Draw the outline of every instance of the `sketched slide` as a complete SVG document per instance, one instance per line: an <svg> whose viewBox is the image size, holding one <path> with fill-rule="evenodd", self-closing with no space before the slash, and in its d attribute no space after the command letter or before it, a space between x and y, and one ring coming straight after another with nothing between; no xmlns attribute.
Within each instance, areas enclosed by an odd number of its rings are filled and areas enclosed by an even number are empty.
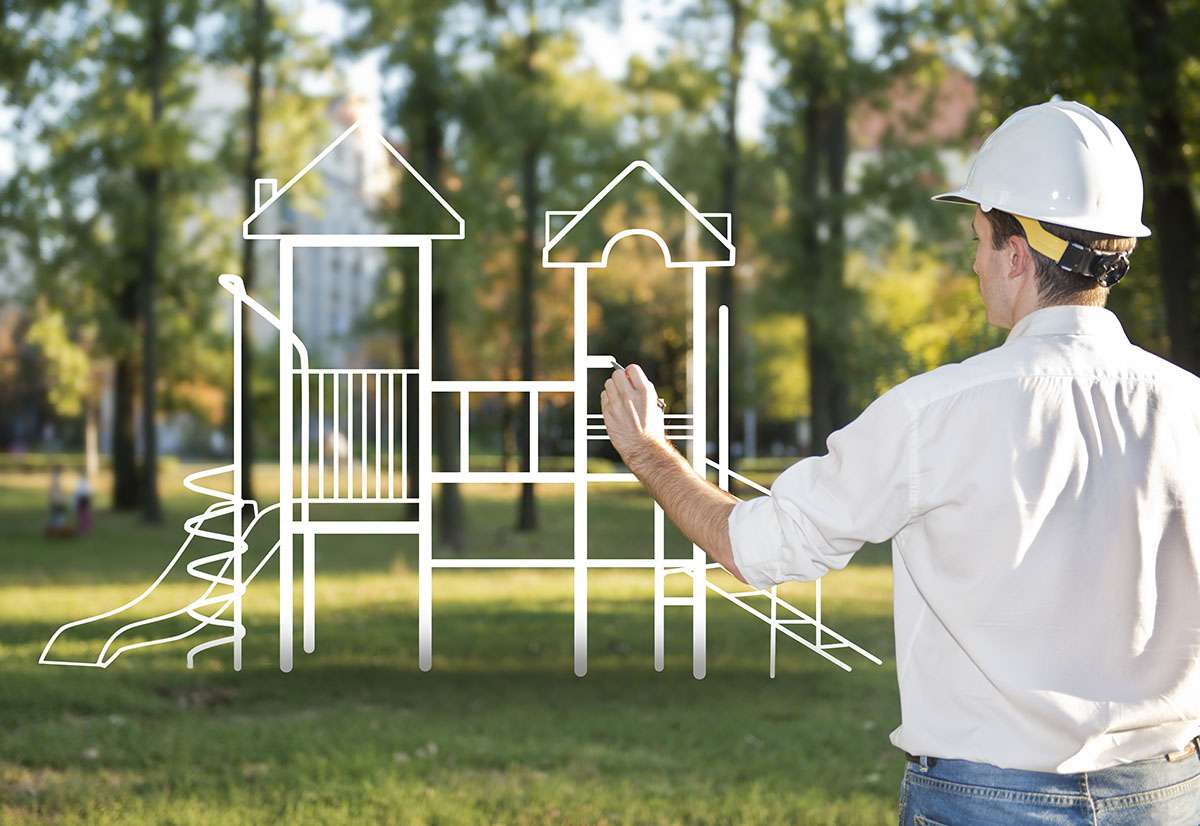
<svg viewBox="0 0 1200 826"><path fill-rule="evenodd" d="M42 664L107 668L123 652L168 643L192 636L210 626L228 630L226 635L194 645L186 654L189 669L200 651L240 639L246 634L239 612L230 611L245 589L278 548L278 531L258 530L256 534L273 538L275 543L257 560L245 559L250 539L265 517L279 509L277 504L261 510L255 505L194 484L194 479L228 472L228 466L200 472L189 477L189 488L223 498L185 521L186 538L155 580L133 599L113 609L64 624L49 639L38 661ZM195 580L199 594L174 609L144 617L156 591L172 573L177 573L181 570ZM98 650L83 656L53 656L53 648L77 650L81 644L88 645L115 625ZM236 524L235 509L248 506L254 514L236 539L229 525ZM230 568L239 568L237 562L255 564L251 572L240 584ZM203 553L206 540L226 546L216 553Z"/></svg>

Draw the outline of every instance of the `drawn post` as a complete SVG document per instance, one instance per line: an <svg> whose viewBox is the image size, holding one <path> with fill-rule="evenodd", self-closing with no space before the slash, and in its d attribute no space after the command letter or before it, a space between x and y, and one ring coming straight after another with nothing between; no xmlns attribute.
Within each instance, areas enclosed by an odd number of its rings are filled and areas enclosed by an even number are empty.
<svg viewBox="0 0 1200 826"><path fill-rule="evenodd" d="M718 454L718 487L722 490L729 491L729 408L728 320L729 310L728 305L719 305L718 310L718 427L719 431Z"/></svg>
<svg viewBox="0 0 1200 826"><path fill-rule="evenodd" d="M280 239L279 258L279 320L280 324L279 355L279 634L279 666L282 672L291 672L293 663L293 434L293 402L292 348L293 326L293 262L294 242L286 237Z"/></svg>
<svg viewBox="0 0 1200 826"><path fill-rule="evenodd" d="M242 325L243 303L239 295L233 294L233 388L234 392L233 417L233 531L234 552L233 561L234 594L233 603L233 669L240 672L242 663L242 640L245 634L242 615L244 583L242 565L246 544L243 538L242 518L243 502L242 498L244 469L242 465L242 382Z"/></svg>
<svg viewBox="0 0 1200 826"><path fill-rule="evenodd" d="M693 313L692 324L692 408L693 412L692 443L692 460L694 469L704 478L707 470L706 419L706 326L707 322L706 305L707 267L698 264L693 267L692 300ZM703 679L706 672L706 631L707 555L703 549L693 543L693 593L692 597L693 621L693 674L696 679Z"/></svg>
<svg viewBox="0 0 1200 826"><path fill-rule="evenodd" d="M664 668L665 563L664 534L664 512L658 502L653 502L653 513L654 587L654 669L661 672Z"/></svg>
<svg viewBox="0 0 1200 826"><path fill-rule="evenodd" d="M302 534L302 601L303 649L305 653L313 653L315 648L315 534L307 525Z"/></svg>
<svg viewBox="0 0 1200 826"><path fill-rule="evenodd" d="M418 518L419 524L418 556L419 626L419 666L422 671L429 671L432 666L432 445L431 437L432 421L432 299L431 242L428 238L418 239L418 386L419 426L418 430L419 470Z"/></svg>
<svg viewBox="0 0 1200 826"><path fill-rule="evenodd" d="M588 503L587 488L588 480L587 417L588 409L587 386L588 381L587 288L587 267L580 265L574 268L574 466L574 636L574 671L577 676L585 676L587 669L587 559Z"/></svg>
<svg viewBox="0 0 1200 826"><path fill-rule="evenodd" d="M299 506L302 531L302 645L305 654L315 651L315 536L312 530L310 519L309 455L310 451L309 428L310 399L309 392L310 372L305 369L292 373L300 375L300 466L300 502Z"/></svg>

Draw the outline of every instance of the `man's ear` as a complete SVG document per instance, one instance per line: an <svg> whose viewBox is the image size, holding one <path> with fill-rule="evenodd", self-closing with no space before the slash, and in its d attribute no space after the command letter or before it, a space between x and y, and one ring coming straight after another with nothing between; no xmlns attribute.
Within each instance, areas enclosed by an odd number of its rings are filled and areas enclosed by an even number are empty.
<svg viewBox="0 0 1200 826"><path fill-rule="evenodd" d="M1025 239L1015 234L1008 238L1005 251L1008 268L1007 275L1011 278L1017 277L1028 270L1031 275L1035 268L1035 264L1031 249Z"/></svg>

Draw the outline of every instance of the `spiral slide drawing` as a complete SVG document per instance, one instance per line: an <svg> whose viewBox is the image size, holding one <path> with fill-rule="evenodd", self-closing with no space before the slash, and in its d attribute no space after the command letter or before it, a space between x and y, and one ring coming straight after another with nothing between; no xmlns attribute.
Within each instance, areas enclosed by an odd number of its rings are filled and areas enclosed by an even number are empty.
<svg viewBox="0 0 1200 826"><path fill-rule="evenodd" d="M62 625L49 639L39 659L40 664L105 668L127 651L173 642L188 637L209 626L229 629L229 634L193 646L187 653L187 666L192 668L196 653L240 640L246 635L241 616L241 599L246 587L278 550L278 540L263 556L248 577L240 576L248 539L264 516L278 509L278 504L260 510L254 502L202 485L199 481L233 472L233 464L195 472L183 480L189 490L220 500L185 521L186 538L155 580L138 596L116 608ZM177 609L125 623L109 636L94 659L64 659L50 656L56 642L68 630L134 613L186 557L193 540L198 538L212 540L229 545L227 550L200 556L185 563L186 573L207 584L201 594ZM140 638L145 630L178 617L188 617L195 623L185 631L148 639ZM217 530L212 523L231 518L235 527L233 532ZM236 528L242 521L239 511L247 506L253 514L243 531ZM130 642L121 642L139 628L138 640ZM224 616L232 607L232 616Z"/></svg>

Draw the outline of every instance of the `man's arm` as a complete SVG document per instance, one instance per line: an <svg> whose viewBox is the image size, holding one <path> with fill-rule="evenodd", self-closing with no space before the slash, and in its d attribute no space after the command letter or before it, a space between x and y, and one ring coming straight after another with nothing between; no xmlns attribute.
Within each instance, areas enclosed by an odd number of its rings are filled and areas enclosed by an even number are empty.
<svg viewBox="0 0 1200 826"><path fill-rule="evenodd" d="M703 479L665 437L662 411L658 409L654 388L636 364L627 368L615 370L601 396L601 406L610 439L629 468L663 509L667 517L694 543L741 581L746 582L734 563L729 535L729 513L740 500Z"/></svg>

